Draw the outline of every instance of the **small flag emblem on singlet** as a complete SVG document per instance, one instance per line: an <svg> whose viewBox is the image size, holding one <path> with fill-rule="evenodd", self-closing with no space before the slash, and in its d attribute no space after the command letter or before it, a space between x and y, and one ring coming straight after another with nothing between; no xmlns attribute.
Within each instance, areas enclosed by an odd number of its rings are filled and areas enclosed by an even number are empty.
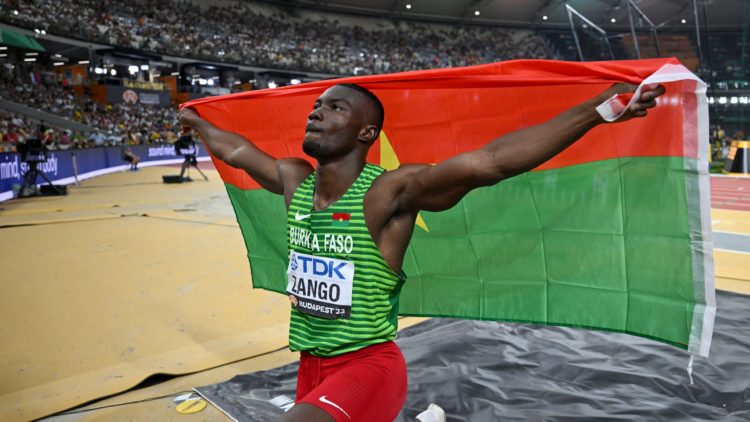
<svg viewBox="0 0 750 422"><path fill-rule="evenodd" d="M348 227L349 225L350 217L350 213L332 213L332 220L331 225L335 227Z"/></svg>

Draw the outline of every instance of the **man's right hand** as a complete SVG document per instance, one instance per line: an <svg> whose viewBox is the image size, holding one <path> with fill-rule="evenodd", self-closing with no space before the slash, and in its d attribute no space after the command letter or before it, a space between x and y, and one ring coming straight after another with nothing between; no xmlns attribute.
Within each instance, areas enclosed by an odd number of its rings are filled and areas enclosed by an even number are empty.
<svg viewBox="0 0 750 422"><path fill-rule="evenodd" d="M195 110L191 108L187 107L183 107L178 114L178 118L180 125L187 126L193 128L199 122L203 120Z"/></svg>
<svg viewBox="0 0 750 422"><path fill-rule="evenodd" d="M179 124L193 128L197 132L206 147L214 157L231 166L245 171L265 189L273 193L284 194L288 205L291 200L291 196L296 188L313 170L312 166L304 160L295 158L278 160L256 147L254 143L239 134L217 128L210 122L202 118L193 108L183 107L178 114Z"/></svg>

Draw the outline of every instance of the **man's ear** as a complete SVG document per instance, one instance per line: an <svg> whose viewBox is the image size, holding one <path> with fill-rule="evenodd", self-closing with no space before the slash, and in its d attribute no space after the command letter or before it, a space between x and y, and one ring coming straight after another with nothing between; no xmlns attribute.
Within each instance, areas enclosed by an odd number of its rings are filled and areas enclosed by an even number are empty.
<svg viewBox="0 0 750 422"><path fill-rule="evenodd" d="M358 141L366 143L372 143L377 139L379 132L377 127L373 125L369 125L360 130L358 137Z"/></svg>

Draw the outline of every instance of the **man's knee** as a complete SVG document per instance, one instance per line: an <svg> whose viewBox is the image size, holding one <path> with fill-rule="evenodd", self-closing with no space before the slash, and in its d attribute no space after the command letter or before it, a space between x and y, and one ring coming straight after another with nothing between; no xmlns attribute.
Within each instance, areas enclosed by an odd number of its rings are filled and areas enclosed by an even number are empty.
<svg viewBox="0 0 750 422"><path fill-rule="evenodd" d="M301 403L296 405L278 419L279 422L335 422L334 418L322 409L306 403Z"/></svg>

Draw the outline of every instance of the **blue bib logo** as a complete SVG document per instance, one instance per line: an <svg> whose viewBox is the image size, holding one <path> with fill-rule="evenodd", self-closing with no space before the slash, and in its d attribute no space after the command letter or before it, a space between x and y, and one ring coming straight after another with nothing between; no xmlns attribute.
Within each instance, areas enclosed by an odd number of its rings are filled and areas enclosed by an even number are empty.
<svg viewBox="0 0 750 422"><path fill-rule="evenodd" d="M293 253L292 254L290 260L290 268L294 271L296 271L298 268L297 255Z"/></svg>

